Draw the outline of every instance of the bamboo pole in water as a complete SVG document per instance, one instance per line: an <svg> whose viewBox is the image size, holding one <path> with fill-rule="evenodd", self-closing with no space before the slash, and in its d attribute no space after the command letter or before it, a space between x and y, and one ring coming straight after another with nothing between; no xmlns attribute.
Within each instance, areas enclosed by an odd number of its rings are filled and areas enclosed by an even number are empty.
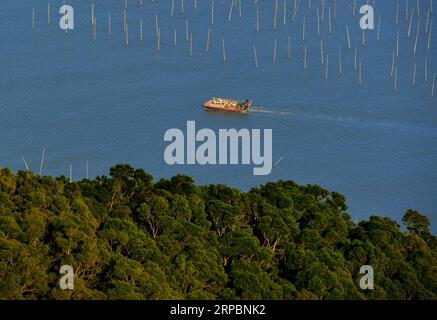
<svg viewBox="0 0 437 320"><path fill-rule="evenodd" d="M417 67L417 63L414 63L413 76L412 82L412 86L415 87L416 81L416 75Z"/></svg>
<svg viewBox="0 0 437 320"><path fill-rule="evenodd" d="M325 80L329 79L328 78L329 64L329 54L327 54L326 57L325 72Z"/></svg>
<svg viewBox="0 0 437 320"><path fill-rule="evenodd" d="M273 63L277 62L276 61L277 44L277 39L275 36L274 43L273 60Z"/></svg>
<svg viewBox="0 0 437 320"><path fill-rule="evenodd" d="M211 3L211 25L214 25L214 0L212 0Z"/></svg>
<svg viewBox="0 0 437 320"><path fill-rule="evenodd" d="M140 41L143 41L143 20L144 19L140 18Z"/></svg>
<svg viewBox="0 0 437 320"><path fill-rule="evenodd" d="M390 76L391 74L391 78L393 76L395 68L395 52L393 52L392 62Z"/></svg>
<svg viewBox="0 0 437 320"><path fill-rule="evenodd" d="M432 92L432 97L434 97L435 93L435 85L436 73L434 73L433 77Z"/></svg>
<svg viewBox="0 0 437 320"><path fill-rule="evenodd" d="M257 54L255 45L253 45L253 49L254 55L255 65L257 69L259 68Z"/></svg>
<svg viewBox="0 0 437 320"><path fill-rule="evenodd" d="M278 10L278 0L276 0L275 8L274 21L274 31L276 31L277 22Z"/></svg>
<svg viewBox="0 0 437 320"><path fill-rule="evenodd" d="M39 172L39 176L42 176L44 162L45 154L45 147L43 147L41 158Z"/></svg>
<svg viewBox="0 0 437 320"><path fill-rule="evenodd" d="M125 28L125 46L128 47L129 43L129 31L128 24L126 21Z"/></svg>
<svg viewBox="0 0 437 320"><path fill-rule="evenodd" d="M350 34L348 26L346 25L347 40L348 42L348 48L351 49L351 45Z"/></svg>
<svg viewBox="0 0 437 320"><path fill-rule="evenodd" d="M26 171L30 171L30 169L25 159L24 158L23 156L22 159L25 165L26 169Z"/></svg>
<svg viewBox="0 0 437 320"><path fill-rule="evenodd" d="M160 36L161 38L160 34L161 35L160 31L160 27L158 27L158 31L157 42L157 51L159 54L160 50L160 45L161 41Z"/></svg>
<svg viewBox="0 0 437 320"><path fill-rule="evenodd" d="M411 14L409 24L407 36L409 40L411 32L412 24L413 17L414 11L414 7L411 12Z"/></svg>
<svg viewBox="0 0 437 320"><path fill-rule="evenodd" d="M317 14L317 34L320 35L320 19L319 8L315 8L318 10L316 10Z"/></svg>
<svg viewBox="0 0 437 320"><path fill-rule="evenodd" d="M35 8L33 8L32 11L32 31L34 34L35 30Z"/></svg>
<svg viewBox="0 0 437 320"><path fill-rule="evenodd" d="M287 56L289 63L291 59L291 37L289 34L288 39L288 56Z"/></svg>
<svg viewBox="0 0 437 320"><path fill-rule="evenodd" d="M430 50L431 37L432 31L432 26L433 22L431 19L430 26L428 37L427 50Z"/></svg>
<svg viewBox="0 0 437 320"><path fill-rule="evenodd" d="M307 65L307 46L305 46L304 51L304 70L307 70L308 66Z"/></svg>
<svg viewBox="0 0 437 320"><path fill-rule="evenodd" d="M320 47L321 61L322 66L324 63L324 54L323 45L323 41L321 38L320 43Z"/></svg>
<svg viewBox="0 0 437 320"><path fill-rule="evenodd" d="M188 17L185 21L185 26L186 42L189 42L189 26Z"/></svg>
<svg viewBox="0 0 437 320"><path fill-rule="evenodd" d="M175 16L174 15L175 0L172 0L171 13L171 17Z"/></svg>
<svg viewBox="0 0 437 320"><path fill-rule="evenodd" d="M354 60L354 69L356 72L357 68L357 48L355 45Z"/></svg>
<svg viewBox="0 0 437 320"><path fill-rule="evenodd" d="M256 11L256 30L258 33L260 29L259 20L259 9L257 6Z"/></svg>
<svg viewBox="0 0 437 320"><path fill-rule="evenodd" d="M112 35L112 26L111 17L111 13L108 13L108 35Z"/></svg>
<svg viewBox="0 0 437 320"><path fill-rule="evenodd" d="M414 55L416 55L418 42L419 38L420 26L420 16L418 19L417 27L416 38L414 47L413 52Z"/></svg>
<svg viewBox="0 0 437 320"><path fill-rule="evenodd" d="M177 45L177 31L178 30L174 29L174 35L173 39L174 37L173 41L174 39L173 44L175 48Z"/></svg>
<svg viewBox="0 0 437 320"><path fill-rule="evenodd" d="M283 13L283 24L285 27L286 23L286 17L287 5L286 0L284 0Z"/></svg>
<svg viewBox="0 0 437 320"><path fill-rule="evenodd" d="M232 0L232 2L229 10L228 21L231 21L232 15L234 5L234 1L236 0Z"/></svg>
<svg viewBox="0 0 437 320"><path fill-rule="evenodd" d="M211 28L208 28L208 34L207 38L206 51L208 54L209 50L210 42Z"/></svg>
<svg viewBox="0 0 437 320"><path fill-rule="evenodd" d="M360 87L362 84L362 62L360 59L359 66L359 74L358 81Z"/></svg>
<svg viewBox="0 0 437 320"><path fill-rule="evenodd" d="M425 69L424 73L425 79L425 83L429 82L428 81L428 59L429 58L425 57Z"/></svg>

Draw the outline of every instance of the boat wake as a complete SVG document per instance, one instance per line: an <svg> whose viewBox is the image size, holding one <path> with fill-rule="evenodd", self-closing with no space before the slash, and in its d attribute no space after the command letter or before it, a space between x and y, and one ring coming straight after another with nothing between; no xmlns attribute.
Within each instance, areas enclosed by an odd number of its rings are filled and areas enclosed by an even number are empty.
<svg viewBox="0 0 437 320"><path fill-rule="evenodd" d="M286 116L290 116L294 114L293 113L285 110L265 108L263 107L253 107L250 111L250 112L261 113L276 115Z"/></svg>

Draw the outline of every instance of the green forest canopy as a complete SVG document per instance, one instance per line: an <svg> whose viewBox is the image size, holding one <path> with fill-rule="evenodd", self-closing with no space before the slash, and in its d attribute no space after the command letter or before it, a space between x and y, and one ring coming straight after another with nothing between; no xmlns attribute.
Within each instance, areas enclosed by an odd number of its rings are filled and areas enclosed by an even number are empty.
<svg viewBox="0 0 437 320"><path fill-rule="evenodd" d="M375 216L355 224L348 213L344 196L335 192L330 192L316 185L300 186L291 181L277 181L245 192L223 185L196 186L190 177L178 175L168 180L153 181L153 177L143 170L121 164L110 169L110 175L71 183L65 178L39 177L30 172L14 173L8 169L0 169L0 299L435 299L437 295L437 239L429 230L429 218L409 209L403 219L407 232L390 218ZM59 268L66 264L73 266L75 275L75 290L60 290L59 285ZM361 290L359 285L361 265L371 265L375 272L375 290Z"/></svg>

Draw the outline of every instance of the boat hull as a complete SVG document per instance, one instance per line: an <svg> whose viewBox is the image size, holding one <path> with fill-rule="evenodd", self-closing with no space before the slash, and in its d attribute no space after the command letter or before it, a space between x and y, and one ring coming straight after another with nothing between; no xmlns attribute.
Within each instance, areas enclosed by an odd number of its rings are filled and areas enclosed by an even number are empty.
<svg viewBox="0 0 437 320"><path fill-rule="evenodd" d="M203 106L204 106L205 110L220 111L238 113L245 113L250 110L251 104L251 100L249 103L245 103L244 107L238 105L239 102L235 100L224 100L231 102L228 104L218 103L214 103L214 101L210 100L206 102L205 102Z"/></svg>

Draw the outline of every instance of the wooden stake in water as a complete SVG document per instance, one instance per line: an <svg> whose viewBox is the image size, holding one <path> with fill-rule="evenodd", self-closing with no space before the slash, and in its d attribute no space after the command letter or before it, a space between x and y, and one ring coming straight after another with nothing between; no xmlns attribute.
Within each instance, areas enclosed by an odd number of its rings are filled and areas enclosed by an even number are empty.
<svg viewBox="0 0 437 320"><path fill-rule="evenodd" d="M326 57L325 72L325 80L329 79L328 78L329 64L329 54L327 54Z"/></svg>
<svg viewBox="0 0 437 320"><path fill-rule="evenodd" d="M307 70L307 46L305 46L304 51L304 70Z"/></svg>
<svg viewBox="0 0 437 320"><path fill-rule="evenodd" d="M430 50L431 37L432 31L432 26L433 22L431 19L430 26L428 37L427 50Z"/></svg>
<svg viewBox="0 0 437 320"><path fill-rule="evenodd" d="M255 65L258 70L259 67L258 62L256 49L255 45L253 45L253 49L254 55Z"/></svg>
<svg viewBox="0 0 437 320"><path fill-rule="evenodd" d="M305 41L305 32L306 22L306 18L304 15L303 19L302 34L302 40Z"/></svg>
<svg viewBox="0 0 437 320"><path fill-rule="evenodd" d="M332 32L331 14L331 9L329 6L328 11L328 33L331 34Z"/></svg>
<svg viewBox="0 0 437 320"><path fill-rule="evenodd" d="M178 30L174 29L174 42L173 43L175 48L177 45L177 31Z"/></svg>
<svg viewBox="0 0 437 320"><path fill-rule="evenodd" d="M141 17L140 22L140 41L143 41L143 21Z"/></svg>
<svg viewBox="0 0 437 320"><path fill-rule="evenodd" d="M69 182L72 183L73 182L72 177L72 165L70 162L69 169Z"/></svg>
<svg viewBox="0 0 437 320"><path fill-rule="evenodd" d="M126 29L125 34L125 46L128 47L129 43L129 32L128 23L126 23L125 28Z"/></svg>
<svg viewBox="0 0 437 320"><path fill-rule="evenodd" d="M112 26L111 17L111 13L108 13L108 34L111 35L112 33Z"/></svg>
<svg viewBox="0 0 437 320"><path fill-rule="evenodd" d="M172 0L171 13L171 17L175 16L174 15L175 0Z"/></svg>

